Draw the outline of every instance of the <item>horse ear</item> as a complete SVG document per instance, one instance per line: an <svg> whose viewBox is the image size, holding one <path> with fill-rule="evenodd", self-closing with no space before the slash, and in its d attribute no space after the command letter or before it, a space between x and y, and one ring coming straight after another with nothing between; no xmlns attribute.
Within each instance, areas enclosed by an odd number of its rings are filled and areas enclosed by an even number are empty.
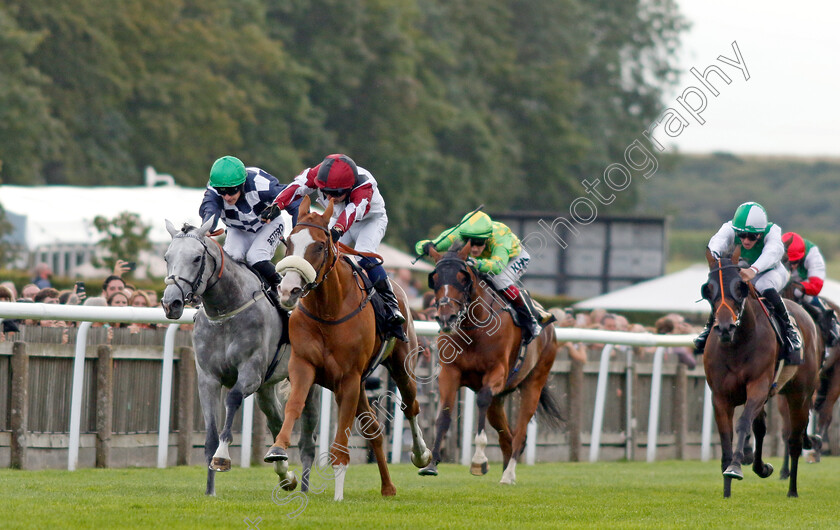
<svg viewBox="0 0 840 530"><path fill-rule="evenodd" d="M305 195L302 200L299 206L298 211L298 216L299 218L309 213L310 211L311 201L309 196Z"/></svg>
<svg viewBox="0 0 840 530"><path fill-rule="evenodd" d="M209 231L213 224L214 220L212 217L205 222L201 225L201 226L197 231L197 235L200 237L204 237Z"/></svg>
<svg viewBox="0 0 840 530"><path fill-rule="evenodd" d="M732 263L737 265L739 262L741 254L741 249L740 245L736 247L736 248L732 255Z"/></svg>
<svg viewBox="0 0 840 530"><path fill-rule="evenodd" d="M173 239L177 235L178 231L172 223L167 219L165 219L166 227L167 230L170 234Z"/></svg>
<svg viewBox="0 0 840 530"><path fill-rule="evenodd" d="M711 267L715 266L716 262L716 260L710 249L707 246L705 254L707 261L710 267Z"/></svg>
<svg viewBox="0 0 840 530"><path fill-rule="evenodd" d="M467 243L458 253L458 257L463 260L466 260L468 256L469 258L471 247L471 243Z"/></svg>
<svg viewBox="0 0 840 530"><path fill-rule="evenodd" d="M331 198L327 207L326 208L322 217L326 219L330 219L332 216L334 208L334 199Z"/></svg>
<svg viewBox="0 0 840 530"><path fill-rule="evenodd" d="M441 253L437 251L435 247L431 244L429 247L428 253L431 258L436 262L437 262L441 259L442 255Z"/></svg>
<svg viewBox="0 0 840 530"><path fill-rule="evenodd" d="M708 283L704 283L701 287L701 295L703 299L710 301L712 301L712 296L710 284L707 282Z"/></svg>

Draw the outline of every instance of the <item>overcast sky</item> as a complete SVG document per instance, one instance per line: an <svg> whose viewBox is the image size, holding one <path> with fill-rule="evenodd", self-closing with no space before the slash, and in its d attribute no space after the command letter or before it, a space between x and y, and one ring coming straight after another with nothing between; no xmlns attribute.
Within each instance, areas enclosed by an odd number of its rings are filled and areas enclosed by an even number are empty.
<svg viewBox="0 0 840 530"><path fill-rule="evenodd" d="M745 154L812 155L840 157L840 10L840 3L822 0L801 0L794 3L771 0L678 0L682 13L692 24L691 30L684 35L680 69L681 77L676 90L667 96L664 104L682 110L674 99L688 87L701 85L688 71L692 66L703 72L710 64L716 64L731 76L732 84L713 81L721 93L716 97L709 97L707 107L701 116L707 121L703 126L693 120L672 143L684 152L724 151ZM732 41L737 42L750 76L749 81L736 69L722 64L717 58L721 55L735 59Z"/></svg>

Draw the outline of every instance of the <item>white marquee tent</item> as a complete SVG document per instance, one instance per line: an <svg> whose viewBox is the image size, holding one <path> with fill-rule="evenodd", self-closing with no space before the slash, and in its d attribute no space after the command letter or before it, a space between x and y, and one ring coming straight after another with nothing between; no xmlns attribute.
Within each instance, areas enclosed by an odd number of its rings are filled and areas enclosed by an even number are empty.
<svg viewBox="0 0 840 530"><path fill-rule="evenodd" d="M701 285L707 281L709 268L704 264L697 264L683 270L619 289L575 304L577 309L592 309L599 308L618 311L648 311L652 312L709 313L709 303L701 299L700 291ZM832 301L840 302L840 282L826 279L821 295Z"/></svg>

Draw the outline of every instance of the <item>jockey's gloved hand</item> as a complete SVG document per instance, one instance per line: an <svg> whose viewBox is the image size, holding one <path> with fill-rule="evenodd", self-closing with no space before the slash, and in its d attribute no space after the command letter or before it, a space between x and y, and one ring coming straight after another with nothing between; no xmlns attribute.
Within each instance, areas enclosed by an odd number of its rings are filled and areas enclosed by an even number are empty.
<svg viewBox="0 0 840 530"><path fill-rule="evenodd" d="M467 264L473 267L476 267L477 263L477 262L474 258L470 256L465 260Z"/></svg>
<svg viewBox="0 0 840 530"><path fill-rule="evenodd" d="M273 220L280 215L281 211L280 207L275 203L273 203L270 208L266 208L260 215L261 222L267 223Z"/></svg>
<svg viewBox="0 0 840 530"><path fill-rule="evenodd" d="M330 232L331 236L333 242L337 242L340 239L344 232L338 227L334 226L334 227L330 228Z"/></svg>
<svg viewBox="0 0 840 530"><path fill-rule="evenodd" d="M428 255L430 254L430 250L435 247L434 243L430 241L425 243L422 247L423 253L422 255Z"/></svg>

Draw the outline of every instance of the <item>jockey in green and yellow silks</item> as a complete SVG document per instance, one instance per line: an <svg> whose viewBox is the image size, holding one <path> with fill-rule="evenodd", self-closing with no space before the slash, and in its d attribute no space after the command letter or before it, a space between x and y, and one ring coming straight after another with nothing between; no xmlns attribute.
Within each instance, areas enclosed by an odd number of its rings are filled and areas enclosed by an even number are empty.
<svg viewBox="0 0 840 530"><path fill-rule="evenodd" d="M432 240L422 240L416 244L415 249L418 255L425 255L431 245L439 252L447 251L456 241L463 244L471 243L471 263L476 270L488 275L494 287L510 301L523 324L523 338L527 344L540 333L542 325L546 325L553 320L553 316L535 307L522 289L518 288L516 284L527 268L530 258L527 252L522 246L518 237L503 223L495 222L484 212L475 212L464 217L458 226L448 229Z"/></svg>

